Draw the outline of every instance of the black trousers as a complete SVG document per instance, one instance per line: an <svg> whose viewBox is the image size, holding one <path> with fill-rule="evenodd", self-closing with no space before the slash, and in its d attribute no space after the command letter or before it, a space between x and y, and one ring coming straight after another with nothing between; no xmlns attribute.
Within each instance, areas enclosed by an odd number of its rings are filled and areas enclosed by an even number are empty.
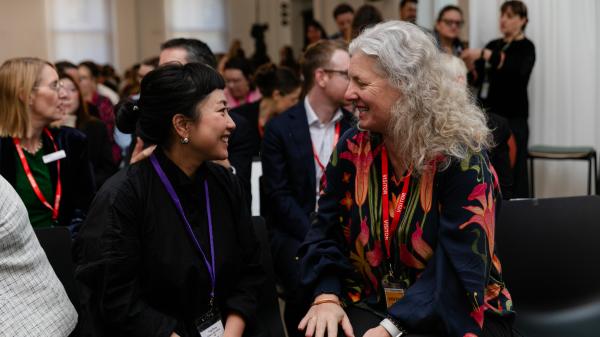
<svg viewBox="0 0 600 337"><path fill-rule="evenodd" d="M515 166L513 170L513 198L526 198L530 197L528 175L527 161L528 155L528 146L529 130L527 118L509 118L508 120L510 128L515 138L517 150Z"/></svg>
<svg viewBox="0 0 600 337"><path fill-rule="evenodd" d="M382 318L364 309L353 307L346 308L346 312L351 322L356 337L362 337L367 330L378 326ZM485 315L483 334L479 337L513 337L512 322L496 315ZM445 337L445 334L423 334L409 333L406 337ZM338 337L345 337L342 330L338 332Z"/></svg>
<svg viewBox="0 0 600 337"><path fill-rule="evenodd" d="M271 249L274 265L275 272L279 283L284 289L283 297L285 301L284 320L289 337L304 337L304 332L298 331L297 327L304 316L310 307L311 296L303 293L300 286L299 263L296 257L301 242L291 236L278 232L277 237L273 237L271 241Z"/></svg>

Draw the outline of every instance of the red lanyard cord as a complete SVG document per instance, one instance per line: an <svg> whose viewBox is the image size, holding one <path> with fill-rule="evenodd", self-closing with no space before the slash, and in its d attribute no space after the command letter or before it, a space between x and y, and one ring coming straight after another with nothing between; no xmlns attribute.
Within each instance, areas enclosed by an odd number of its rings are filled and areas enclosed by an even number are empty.
<svg viewBox="0 0 600 337"><path fill-rule="evenodd" d="M60 160L57 160L57 179L54 203L54 207L47 201L40 189L33 175L22 148L20 144L20 139L16 138L12 138L21 162L29 182L33 190L37 197L43 205L52 211L52 220L55 221L58 219L60 202L62 193L60 174ZM45 127L44 132L52 142L55 151L58 151L58 147L50 131Z"/></svg>
<svg viewBox="0 0 600 337"><path fill-rule="evenodd" d="M390 229L389 214L389 189L388 157L385 145L382 145L381 155L382 173L382 214L384 238L385 245L387 256L390 257L390 248L391 236L396 230L398 226L400 218L405 206L411 174L409 172L404 178L402 191L396 203L394 210L394 215Z"/></svg>

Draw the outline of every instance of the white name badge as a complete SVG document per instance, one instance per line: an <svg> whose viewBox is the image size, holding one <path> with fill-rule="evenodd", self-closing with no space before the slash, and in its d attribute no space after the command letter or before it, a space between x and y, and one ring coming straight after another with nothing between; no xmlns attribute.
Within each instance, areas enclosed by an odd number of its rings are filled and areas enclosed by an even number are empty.
<svg viewBox="0 0 600 337"><path fill-rule="evenodd" d="M201 337L222 337L224 333L224 328L221 320L218 320L207 328L200 332Z"/></svg>
<svg viewBox="0 0 600 337"><path fill-rule="evenodd" d="M60 159L66 158L66 154L64 150L60 150L43 156L42 158L44 163L46 164L56 161Z"/></svg>

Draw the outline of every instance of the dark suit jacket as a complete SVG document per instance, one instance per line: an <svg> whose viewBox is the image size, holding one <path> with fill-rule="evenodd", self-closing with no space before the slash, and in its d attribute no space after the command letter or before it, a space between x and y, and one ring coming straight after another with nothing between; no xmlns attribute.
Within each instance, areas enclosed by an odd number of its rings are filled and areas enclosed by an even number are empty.
<svg viewBox="0 0 600 337"><path fill-rule="evenodd" d="M91 167L88 157L88 146L86 136L78 130L69 127L49 128L54 138L58 147L66 152L66 158L61 159L61 175L62 195L59 208L59 225L64 226L76 225L73 221L80 222L88 209L95 191L94 181ZM17 160L15 147L11 138L0 138L0 174L15 188ZM56 161L48 164L51 179L54 190L57 179L57 168ZM53 144L47 136L43 133L43 150L46 154L54 152Z"/></svg>
<svg viewBox="0 0 600 337"><path fill-rule="evenodd" d="M261 153L264 185L268 212L267 221L274 240L281 233L292 237L301 242L309 228L309 215L314 212L316 201L315 191L316 181L316 175L311 138L303 99L299 103L267 123L264 136ZM351 113L343 110L344 116L341 121L341 135L351 127L353 118Z"/></svg>
<svg viewBox="0 0 600 337"><path fill-rule="evenodd" d="M229 140L228 151L228 158L231 164L235 169L235 173L239 180L242 187L244 196L249 207L251 204L251 169L254 150L254 142L251 128L247 120L236 114L229 114L236 125L236 128L233 132Z"/></svg>

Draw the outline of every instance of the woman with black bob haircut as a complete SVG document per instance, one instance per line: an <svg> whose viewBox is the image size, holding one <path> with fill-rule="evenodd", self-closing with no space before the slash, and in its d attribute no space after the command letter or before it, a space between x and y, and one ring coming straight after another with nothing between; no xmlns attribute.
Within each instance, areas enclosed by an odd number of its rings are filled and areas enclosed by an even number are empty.
<svg viewBox="0 0 600 337"><path fill-rule="evenodd" d="M82 324L85 328L94 330L95 336L202 336L208 328L219 336L247 336L251 334L259 287L263 281L263 274L259 264L260 251L252 229L250 215L237 180L227 169L210 161L228 158L227 143L235 125L229 116L223 89L224 81L216 71L206 65L191 63L186 65L168 64L148 73L141 82L141 95L137 105L130 101L119 105L120 113L129 114L127 120L135 124L136 131L145 143L158 144L152 156L126 168L108 180L99 192L91 207L89 216L75 245L76 275L83 287L83 304L89 315Z"/></svg>

